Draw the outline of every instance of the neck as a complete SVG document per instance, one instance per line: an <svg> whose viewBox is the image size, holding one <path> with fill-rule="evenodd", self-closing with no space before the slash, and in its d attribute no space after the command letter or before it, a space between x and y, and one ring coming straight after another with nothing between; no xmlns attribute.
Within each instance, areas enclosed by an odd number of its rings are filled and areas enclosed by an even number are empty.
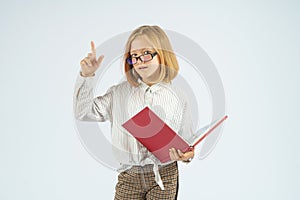
<svg viewBox="0 0 300 200"><path fill-rule="evenodd" d="M142 81L150 87L155 84L157 83L155 82L153 82L148 79L144 80L142 78Z"/></svg>

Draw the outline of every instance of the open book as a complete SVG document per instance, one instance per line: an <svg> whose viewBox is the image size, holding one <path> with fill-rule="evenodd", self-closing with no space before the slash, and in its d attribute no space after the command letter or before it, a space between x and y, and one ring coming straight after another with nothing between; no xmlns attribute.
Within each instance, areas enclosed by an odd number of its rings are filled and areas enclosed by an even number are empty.
<svg viewBox="0 0 300 200"><path fill-rule="evenodd" d="M227 119L227 115L220 119L216 120L208 125L202 128L195 133L193 137L186 140L179 135L173 130L162 120L148 107L146 107L122 125L128 132L129 132L142 144L163 163L170 161L169 150L171 148L180 149L184 153L191 150L213 131L217 127L225 120Z"/></svg>

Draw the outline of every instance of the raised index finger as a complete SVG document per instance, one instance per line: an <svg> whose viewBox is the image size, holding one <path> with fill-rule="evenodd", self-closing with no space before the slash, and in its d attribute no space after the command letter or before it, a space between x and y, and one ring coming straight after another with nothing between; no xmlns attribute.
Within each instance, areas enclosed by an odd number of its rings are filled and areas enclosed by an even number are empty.
<svg viewBox="0 0 300 200"><path fill-rule="evenodd" d="M96 50L94 41L91 41L91 50L93 54L96 54Z"/></svg>

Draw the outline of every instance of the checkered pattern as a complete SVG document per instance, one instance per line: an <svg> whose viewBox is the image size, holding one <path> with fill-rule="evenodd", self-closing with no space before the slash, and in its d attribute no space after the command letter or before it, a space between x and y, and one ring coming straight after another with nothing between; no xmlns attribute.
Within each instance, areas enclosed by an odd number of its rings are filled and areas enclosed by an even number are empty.
<svg viewBox="0 0 300 200"><path fill-rule="evenodd" d="M120 173L118 177L118 182L115 189L116 189L115 196L115 200L177 200L178 184L178 169L177 162L174 162L168 165L160 167L159 170L162 180L164 184L165 190L161 190L157 183L155 181L155 177L153 171L153 165L139 166L133 166L132 168Z"/></svg>

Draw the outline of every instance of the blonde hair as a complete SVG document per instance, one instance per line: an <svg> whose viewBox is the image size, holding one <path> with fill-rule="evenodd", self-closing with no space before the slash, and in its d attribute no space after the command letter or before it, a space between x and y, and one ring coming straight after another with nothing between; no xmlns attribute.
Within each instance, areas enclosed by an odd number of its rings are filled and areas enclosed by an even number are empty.
<svg viewBox="0 0 300 200"><path fill-rule="evenodd" d="M146 38L153 46L153 47L158 54L160 62L160 74L155 82L171 82L176 76L178 72L179 68L177 59L174 53L170 42L168 37L164 31L158 26L153 26L145 25L139 27L132 32L127 41L125 48L125 53L123 59L124 66L126 77L128 82L135 87L139 85L138 80L140 78L138 74L134 71L133 66L127 63L126 59L130 57L131 44L135 38L141 36Z"/></svg>

